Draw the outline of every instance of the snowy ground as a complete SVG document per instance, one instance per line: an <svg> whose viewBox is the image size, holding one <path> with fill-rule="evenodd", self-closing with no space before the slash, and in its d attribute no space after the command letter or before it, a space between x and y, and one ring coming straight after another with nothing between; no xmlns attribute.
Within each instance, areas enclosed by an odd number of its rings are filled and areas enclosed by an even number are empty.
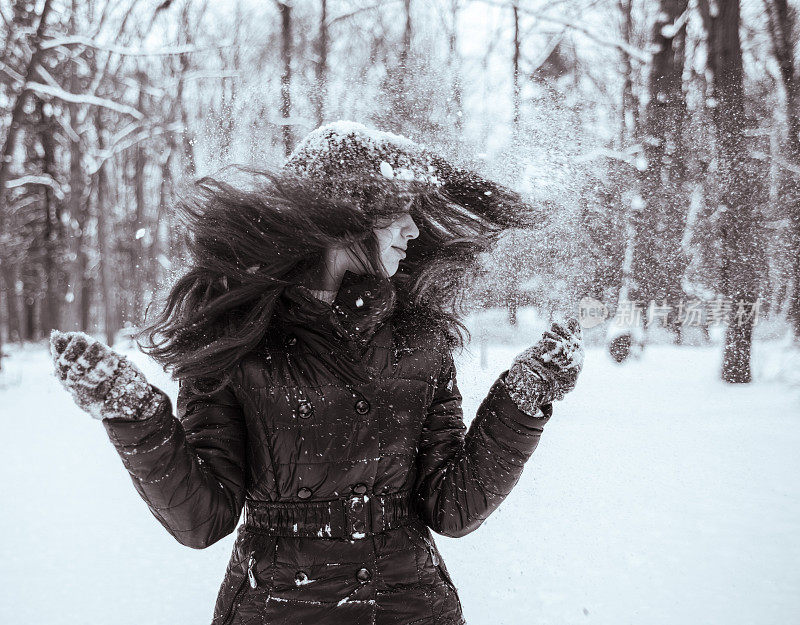
<svg viewBox="0 0 800 625"><path fill-rule="evenodd" d="M458 586L469 625L644 624L796 624L800 608L800 390L782 379L768 343L756 345L756 370L762 379L751 385L732 388L718 381L719 347L650 346L641 360L619 367L598 348L590 348L584 373L575 392L559 405L516 490L482 528L466 538L437 540ZM229 555L232 536L202 552L182 547L159 526L135 492L100 423L78 410L51 375L44 346L13 351L0 378L0 465L4 510L0 520L0 622L7 624L199 624L208 622ZM458 359L459 381L469 419L496 376L536 335L519 332L489 344L485 369L480 368L477 345ZM174 393L174 386L151 364L136 356L155 383Z"/></svg>

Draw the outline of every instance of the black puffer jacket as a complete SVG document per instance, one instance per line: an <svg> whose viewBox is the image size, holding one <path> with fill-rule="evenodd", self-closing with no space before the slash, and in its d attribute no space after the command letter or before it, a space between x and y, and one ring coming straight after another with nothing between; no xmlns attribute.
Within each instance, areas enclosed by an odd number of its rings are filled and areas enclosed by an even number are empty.
<svg viewBox="0 0 800 625"><path fill-rule="evenodd" d="M372 625L426 624L453 625L464 623L457 593L428 528L447 536L462 536L476 529L514 487L552 412L548 404L536 418L519 411L498 379L481 405L468 433L465 429L452 356L441 337L420 335L398 350L390 317L375 309L372 279L347 274L332 309L301 287L290 287L284 296L302 314L282 325L262 350L243 360L229 386L209 397L192 394L181 385L175 418L168 398L153 418L138 422L103 420L104 426L152 513L181 544L203 549L235 530L243 508L245 513L215 607L213 624ZM349 367L367 381L353 385L341 372ZM350 331L377 316L377 323L360 337Z"/></svg>

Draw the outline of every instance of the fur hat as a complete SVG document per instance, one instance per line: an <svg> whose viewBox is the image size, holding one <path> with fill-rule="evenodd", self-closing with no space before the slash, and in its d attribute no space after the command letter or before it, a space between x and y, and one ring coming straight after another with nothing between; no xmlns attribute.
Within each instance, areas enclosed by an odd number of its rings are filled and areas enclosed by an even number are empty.
<svg viewBox="0 0 800 625"><path fill-rule="evenodd" d="M456 167L431 150L403 136L373 129L352 121L338 121L320 127L310 133L299 143L284 165L285 169L299 176L316 181L325 194L335 197L349 197L355 199L363 210L368 211L376 189L385 189L390 181L396 187L413 191L436 191L451 201L475 211L479 215L489 214L510 226L523 226L527 207L516 193L469 170Z"/></svg>

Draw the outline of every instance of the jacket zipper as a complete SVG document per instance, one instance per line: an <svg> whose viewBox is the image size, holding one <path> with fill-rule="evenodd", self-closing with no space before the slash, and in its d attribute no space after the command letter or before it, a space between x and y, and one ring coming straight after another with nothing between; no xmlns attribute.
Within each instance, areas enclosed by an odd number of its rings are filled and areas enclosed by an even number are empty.
<svg viewBox="0 0 800 625"><path fill-rule="evenodd" d="M437 567L439 566L439 559L434 548L432 543L425 537L422 537L428 548L434 566Z"/></svg>
<svg viewBox="0 0 800 625"><path fill-rule="evenodd" d="M255 552L251 552L248 560L247 575L251 588L255 589L259 586L254 572L255 558Z"/></svg>
<svg viewBox="0 0 800 625"><path fill-rule="evenodd" d="M423 536L423 538L428 548L433 564L437 571L441 579L451 590L457 594L456 589L448 574L446 574L440 560L432 543L427 538Z"/></svg>
<svg viewBox="0 0 800 625"><path fill-rule="evenodd" d="M255 558L255 552L251 552L248 559L247 572L246 578L241 581L236 591L230 604L226 615L222 622L222 625L228 625L232 619L233 613L245 588L245 582L248 581L251 588L255 589L258 585L254 572Z"/></svg>

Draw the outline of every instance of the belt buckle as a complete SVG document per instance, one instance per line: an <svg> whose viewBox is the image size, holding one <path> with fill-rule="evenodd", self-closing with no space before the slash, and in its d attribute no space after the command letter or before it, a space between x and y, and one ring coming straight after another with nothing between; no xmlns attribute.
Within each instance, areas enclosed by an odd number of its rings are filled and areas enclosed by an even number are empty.
<svg viewBox="0 0 800 625"><path fill-rule="evenodd" d="M345 500L345 512L347 532L349 536L352 540L359 540L367 537L369 525L369 508L368 503L369 499L369 495L366 494L362 495L352 495Z"/></svg>

